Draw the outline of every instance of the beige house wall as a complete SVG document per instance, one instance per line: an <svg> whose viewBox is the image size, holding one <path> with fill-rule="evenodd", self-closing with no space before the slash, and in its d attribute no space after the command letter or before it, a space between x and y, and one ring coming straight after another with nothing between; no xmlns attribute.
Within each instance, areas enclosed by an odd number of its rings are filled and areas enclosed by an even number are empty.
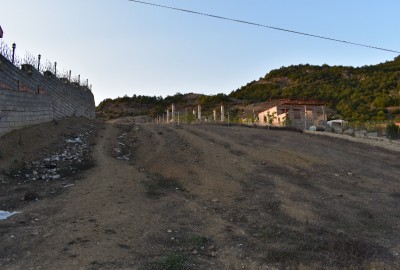
<svg viewBox="0 0 400 270"><path fill-rule="evenodd" d="M291 126L295 126L301 128L307 128L312 125L319 126L317 125L322 125L327 122L326 110L324 106L316 106L294 105L279 105L259 113L259 125L268 125L268 115L272 116L274 119L272 123L275 126L284 126L287 118Z"/></svg>
<svg viewBox="0 0 400 270"><path fill-rule="evenodd" d="M277 116L277 107L272 107L274 108L271 108L258 114L259 123L262 124L267 125L269 121L268 118L269 120L268 113L271 116Z"/></svg>

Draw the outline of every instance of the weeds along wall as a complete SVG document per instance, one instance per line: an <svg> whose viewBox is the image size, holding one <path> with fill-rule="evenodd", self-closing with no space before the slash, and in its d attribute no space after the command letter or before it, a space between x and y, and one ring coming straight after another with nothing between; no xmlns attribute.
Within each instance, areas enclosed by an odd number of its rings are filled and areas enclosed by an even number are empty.
<svg viewBox="0 0 400 270"><path fill-rule="evenodd" d="M0 135L17 128L56 120L71 116L95 118L95 106L94 97L91 91L85 86L81 86L76 83L71 83L66 79L59 79L50 72L46 72L42 74L31 65L22 65L20 70L4 57L0 54Z"/></svg>

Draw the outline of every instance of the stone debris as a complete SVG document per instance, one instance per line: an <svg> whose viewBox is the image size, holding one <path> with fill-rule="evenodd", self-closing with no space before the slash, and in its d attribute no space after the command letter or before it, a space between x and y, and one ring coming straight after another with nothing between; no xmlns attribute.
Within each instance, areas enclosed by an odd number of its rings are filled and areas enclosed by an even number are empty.
<svg viewBox="0 0 400 270"><path fill-rule="evenodd" d="M47 238L51 236L53 236L53 234L52 233L48 233L44 235L43 234L43 238Z"/></svg>
<svg viewBox="0 0 400 270"><path fill-rule="evenodd" d="M71 139L67 139L66 142L69 143L80 143L81 145L82 142L80 137L78 137Z"/></svg>
<svg viewBox="0 0 400 270"><path fill-rule="evenodd" d="M126 139L125 141L126 141L130 140L125 138L128 134L126 133L124 133L118 137L118 142L117 144L118 146L114 148L115 154L115 158L122 161L129 162L132 158L131 150L130 149L126 143L121 142L121 140Z"/></svg>
<svg viewBox="0 0 400 270"><path fill-rule="evenodd" d="M117 138L120 139L124 138L127 134L128 133L124 133Z"/></svg>
<svg viewBox="0 0 400 270"><path fill-rule="evenodd" d="M129 155L125 155L123 156L117 157L118 160L122 160L129 161L130 159Z"/></svg>
<svg viewBox="0 0 400 270"><path fill-rule="evenodd" d="M8 175L9 177L16 178L25 182L40 180L49 181L63 179L68 174L77 172L81 166L90 159L90 155L91 147L88 143L88 139L94 131L94 126L91 126L84 130L77 136L67 136L60 145L56 146L53 152L38 160L35 160L31 162L25 162L24 167L21 171L13 172Z"/></svg>

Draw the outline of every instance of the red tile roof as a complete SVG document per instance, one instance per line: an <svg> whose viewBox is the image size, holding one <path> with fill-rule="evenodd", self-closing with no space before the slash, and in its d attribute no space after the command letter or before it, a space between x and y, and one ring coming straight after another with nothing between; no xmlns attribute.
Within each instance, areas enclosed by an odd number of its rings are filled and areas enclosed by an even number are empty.
<svg viewBox="0 0 400 270"><path fill-rule="evenodd" d="M263 111L268 110L274 107L284 105L293 105L312 106L326 106L328 102L324 101L308 99L277 99L273 100L270 100L264 103L266 109Z"/></svg>

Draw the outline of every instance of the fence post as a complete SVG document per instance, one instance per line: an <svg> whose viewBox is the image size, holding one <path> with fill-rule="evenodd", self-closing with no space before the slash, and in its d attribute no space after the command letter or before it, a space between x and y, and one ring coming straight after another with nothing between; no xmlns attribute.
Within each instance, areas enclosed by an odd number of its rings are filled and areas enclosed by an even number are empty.
<svg viewBox="0 0 400 270"><path fill-rule="evenodd" d="M174 124L175 120L175 104L172 104L171 109L172 116L171 119Z"/></svg>
<svg viewBox="0 0 400 270"><path fill-rule="evenodd" d="M307 108L308 107L304 106L305 111L304 118L305 126L304 127L305 129L303 130L307 130Z"/></svg>
<svg viewBox="0 0 400 270"><path fill-rule="evenodd" d="M168 108L166 112L167 114L166 113L167 117L166 123L169 123L170 119L170 113Z"/></svg>
<svg viewBox="0 0 400 270"><path fill-rule="evenodd" d="M15 57L16 43L13 43L12 46L12 64L14 64Z"/></svg>
<svg viewBox="0 0 400 270"><path fill-rule="evenodd" d="M199 119L201 123L202 115L202 109L200 103L198 106L198 121Z"/></svg>
<svg viewBox="0 0 400 270"><path fill-rule="evenodd" d="M40 70L40 66L41 56L39 53L38 58L38 68L37 68L39 72Z"/></svg>

